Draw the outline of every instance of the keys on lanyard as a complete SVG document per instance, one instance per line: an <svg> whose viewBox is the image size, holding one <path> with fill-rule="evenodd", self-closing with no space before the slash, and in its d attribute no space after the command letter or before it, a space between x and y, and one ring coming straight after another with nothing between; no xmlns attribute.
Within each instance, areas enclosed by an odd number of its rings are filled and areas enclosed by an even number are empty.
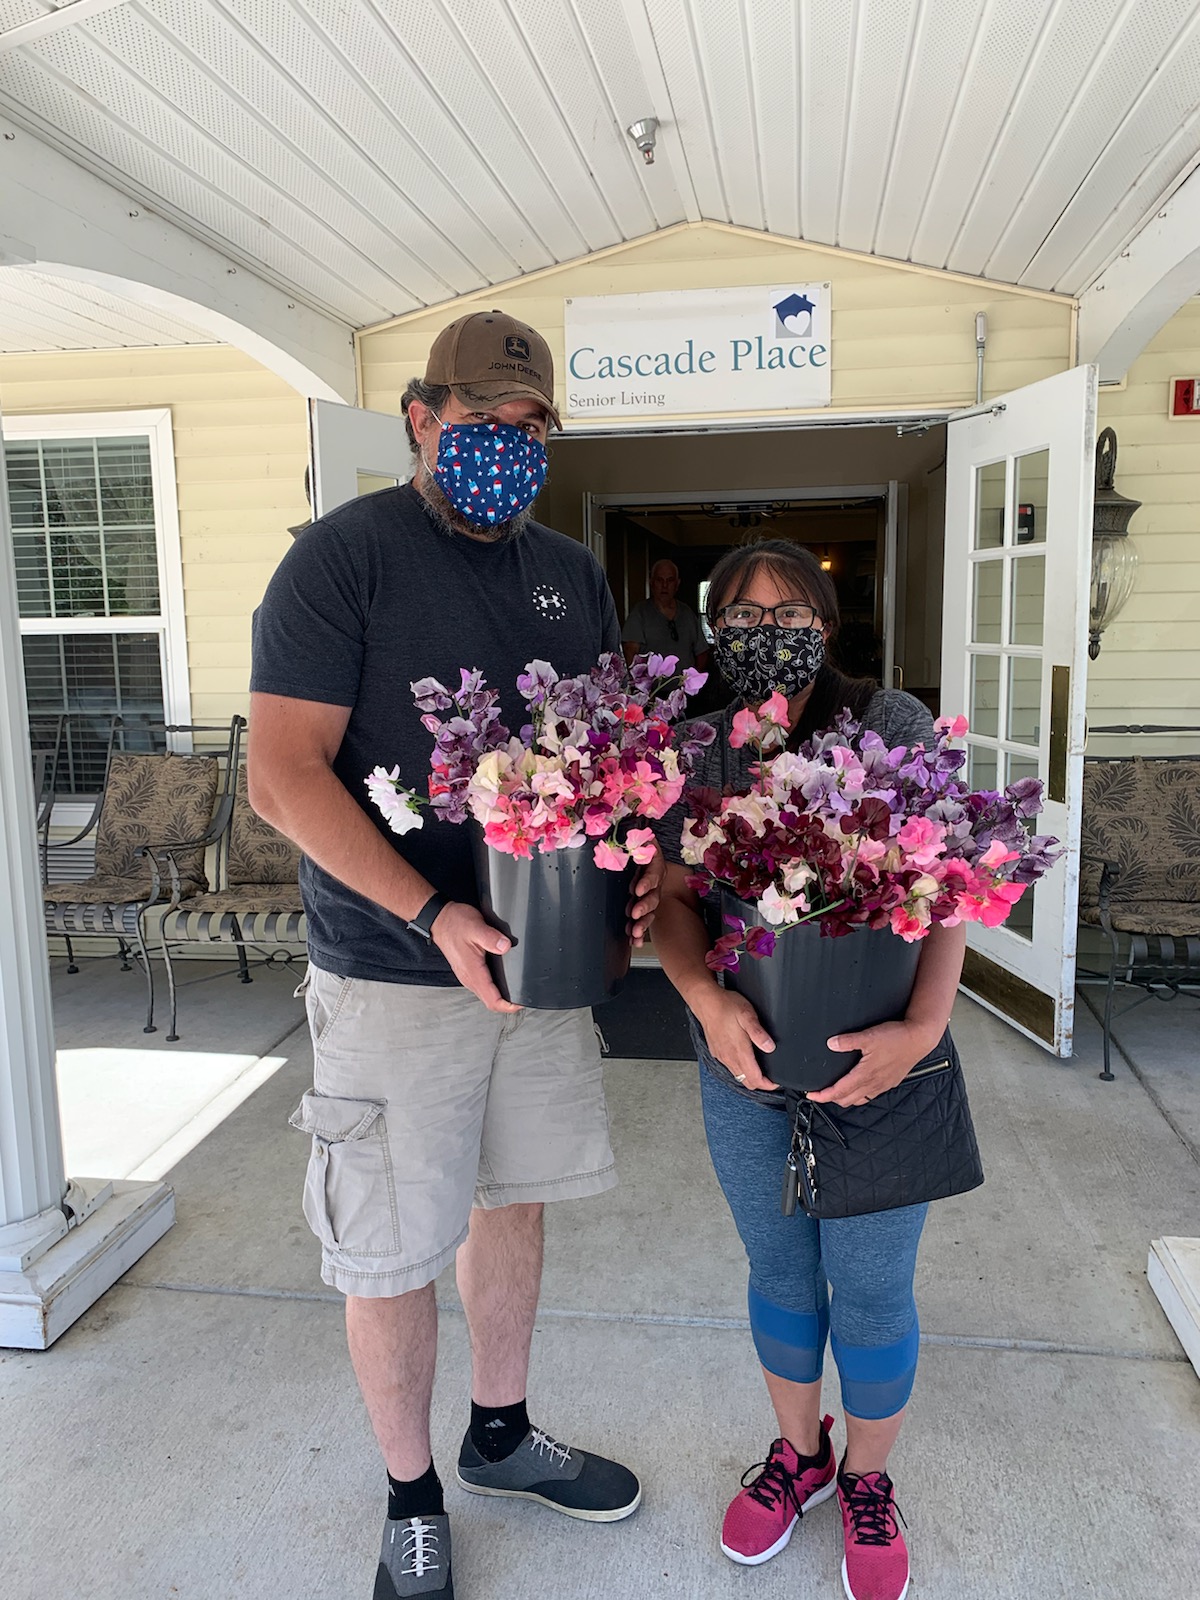
<svg viewBox="0 0 1200 1600"><path fill-rule="evenodd" d="M805 1171L807 1191L812 1201L816 1199L818 1184L817 1166L811 1137L810 1120L812 1114L805 1101L801 1100L797 1107L793 1121L791 1143L786 1160L781 1197L781 1213L786 1217L794 1216L798 1203L801 1165Z"/></svg>

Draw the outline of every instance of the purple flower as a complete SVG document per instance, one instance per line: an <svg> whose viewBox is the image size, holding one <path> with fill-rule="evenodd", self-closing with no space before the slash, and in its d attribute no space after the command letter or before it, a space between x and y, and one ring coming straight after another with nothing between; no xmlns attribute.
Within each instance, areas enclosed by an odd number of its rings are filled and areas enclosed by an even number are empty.
<svg viewBox="0 0 1200 1600"><path fill-rule="evenodd" d="M452 698L447 690L439 681L432 677L427 677L410 683L411 692L418 709L423 712L431 712L448 709L452 704Z"/></svg>
<svg viewBox="0 0 1200 1600"><path fill-rule="evenodd" d="M748 955L757 960L769 958L773 953L776 945L777 937L774 931L762 926L753 926L746 932L745 947Z"/></svg>
<svg viewBox="0 0 1200 1600"><path fill-rule="evenodd" d="M517 688L526 702L532 705L542 703L559 680L559 675L549 663L539 660L535 660L526 664L525 672L517 677L516 684ZM464 671L464 688L466 679Z"/></svg>
<svg viewBox="0 0 1200 1600"><path fill-rule="evenodd" d="M696 695L708 680L708 674L701 672L694 668L686 668L683 674L683 690L688 697Z"/></svg>
<svg viewBox="0 0 1200 1600"><path fill-rule="evenodd" d="M1005 794L1019 817L1028 818L1038 815L1042 808L1043 785L1041 781L1035 778L1025 778L1017 781L1007 787Z"/></svg>

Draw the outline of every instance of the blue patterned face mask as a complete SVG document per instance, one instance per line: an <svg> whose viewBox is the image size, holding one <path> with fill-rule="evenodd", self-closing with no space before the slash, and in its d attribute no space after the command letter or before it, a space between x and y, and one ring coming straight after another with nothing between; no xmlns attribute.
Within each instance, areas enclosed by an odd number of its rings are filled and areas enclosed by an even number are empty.
<svg viewBox="0 0 1200 1600"><path fill-rule="evenodd" d="M548 470L545 446L522 428L502 423L478 424L443 423L439 434L436 466L432 475L452 506L467 519L481 528L504 524L528 508L541 490Z"/></svg>

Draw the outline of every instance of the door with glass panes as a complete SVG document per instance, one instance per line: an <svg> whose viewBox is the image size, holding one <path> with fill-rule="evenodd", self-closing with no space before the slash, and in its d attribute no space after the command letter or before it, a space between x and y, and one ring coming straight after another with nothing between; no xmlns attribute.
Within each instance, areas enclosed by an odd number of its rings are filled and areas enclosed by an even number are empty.
<svg viewBox="0 0 1200 1600"><path fill-rule="evenodd" d="M1036 831L1055 835L1068 846L1061 860L1019 900L1007 924L993 930L970 924L963 988L1055 1054L1071 1055L1076 945L1091 519L1097 379L1094 367L1079 367L1007 395L948 423L947 481L941 709L947 716L965 712L969 720L968 773L974 788L1000 789L1022 778L1037 777L1045 786L1045 806Z"/></svg>

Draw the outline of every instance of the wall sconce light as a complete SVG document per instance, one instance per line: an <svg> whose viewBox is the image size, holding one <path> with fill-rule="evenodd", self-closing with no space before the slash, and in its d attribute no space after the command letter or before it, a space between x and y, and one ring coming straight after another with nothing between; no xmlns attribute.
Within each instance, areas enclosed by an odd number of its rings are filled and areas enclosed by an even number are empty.
<svg viewBox="0 0 1200 1600"><path fill-rule="evenodd" d="M828 546L825 545L823 555L820 561L821 570L829 573L833 567L833 562L830 556Z"/></svg>
<svg viewBox="0 0 1200 1600"><path fill-rule="evenodd" d="M1119 494L1114 487L1117 453L1117 436L1110 426L1102 431L1097 441L1092 540L1090 595L1089 656L1094 661L1100 653L1101 635L1125 605L1134 585L1138 561L1137 548L1127 532L1129 521L1142 503Z"/></svg>

